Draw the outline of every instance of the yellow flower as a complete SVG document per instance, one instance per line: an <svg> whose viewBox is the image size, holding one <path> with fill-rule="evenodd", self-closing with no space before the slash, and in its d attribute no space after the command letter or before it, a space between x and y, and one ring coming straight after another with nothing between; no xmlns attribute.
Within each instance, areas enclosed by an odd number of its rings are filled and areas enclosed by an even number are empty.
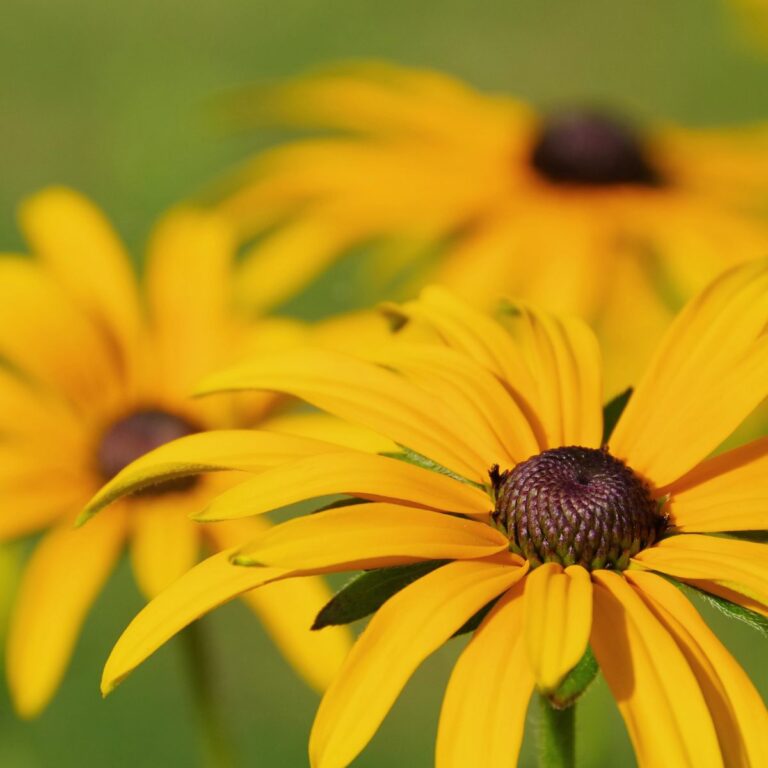
<svg viewBox="0 0 768 768"><path fill-rule="evenodd" d="M518 305L502 325L435 288L400 309L405 318L431 326L441 343L394 344L371 352L375 361L310 349L266 358L208 378L204 391L264 389L298 396L326 411L381 432L405 448L405 460L346 450L320 453L265 470L213 500L197 518L206 521L247 518L296 501L340 492L368 501L300 517L274 528L239 551L237 563L262 566L243 569L242 585L267 572L271 578L432 562L433 568L385 602L373 617L322 700L310 741L311 762L317 768L345 767L365 747L415 668L490 602L493 606L456 663L444 700L437 742L437 768L512 765L519 749L529 700L535 688L552 696L590 646L624 717L640 765L748 766L766 764L766 710L750 681L668 576L726 600L723 605L768 616L768 551L764 544L711 534L768 529L768 438L711 458L712 453L765 396L768 388L768 261L758 261L727 272L690 303L674 322L605 445L598 345L586 325ZM126 630L106 665L103 689L109 689L184 624L237 593L240 586L227 583L225 554L199 565L151 603ZM85 512L91 514L124 493L182 471L199 456L187 438L145 456L106 485Z"/></svg>
<svg viewBox="0 0 768 768"><path fill-rule="evenodd" d="M259 460L248 427L258 422L273 430L302 430L301 417L274 414L279 395L229 396L204 402L188 400L194 382L205 374L254 350L293 343L304 335L297 323L265 320L250 323L235 316L230 307L233 238L227 225L213 214L180 209L165 216L151 236L144 285L139 287L122 244L100 212L87 200L68 189L48 189L24 203L20 222L37 259L7 256L0 259L0 354L7 365L0 369L0 501L0 539L7 540L45 530L26 567L17 596L7 646L7 670L14 706L24 717L38 714L56 691L86 614L127 544L137 584L149 598L194 566L202 547L210 552L229 548L266 524L254 521L216 527L193 523L186 516L234 480L228 477L174 480L118 505L94 525L77 531L72 527L78 510L106 480L146 451L178 436L195 433L192 440L203 450L211 427L225 429L231 448L267 464L316 449L317 440L274 433ZM305 625L327 598L327 588L314 578L284 590L263 590L247 599L289 659L314 686L322 689L343 657L348 641L343 632L310 638Z"/></svg>
<svg viewBox="0 0 768 768"><path fill-rule="evenodd" d="M685 300L729 265L768 253L768 228L762 216L768 201L768 129L761 125L750 128L694 131L663 124L639 135L609 113L589 110L559 111L547 116L520 101L483 94L444 74L380 64L364 63L320 72L253 95L247 119L333 133L293 141L257 156L238 178L219 208L237 224L243 237L261 235L239 280L245 299L261 304L278 301L357 244L384 241L380 270L398 271L422 252L422 275L482 307L501 294L522 298L551 311L576 314L588 320L607 349L609 392L628 385L642 370L653 350L653 343ZM292 259L301 259L304 271L284 269Z"/></svg>

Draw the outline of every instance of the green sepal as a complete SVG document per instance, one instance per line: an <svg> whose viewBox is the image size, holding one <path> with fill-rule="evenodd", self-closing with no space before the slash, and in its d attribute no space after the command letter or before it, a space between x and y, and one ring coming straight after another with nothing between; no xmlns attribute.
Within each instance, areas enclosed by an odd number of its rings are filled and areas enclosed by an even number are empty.
<svg viewBox="0 0 768 768"><path fill-rule="evenodd" d="M413 582L446 563L442 560L432 560L408 565L374 569L355 576L320 610L311 628L317 630L330 626L343 625L362 619L378 610L388 599Z"/></svg>
<svg viewBox="0 0 768 768"><path fill-rule="evenodd" d="M602 444L607 445L614 430L633 392L633 388L629 387L624 391L613 398L603 407L603 429Z"/></svg>
<svg viewBox="0 0 768 768"><path fill-rule="evenodd" d="M460 475L427 457L401 445L401 450L397 452L382 452L380 455L399 460L445 475L460 482L485 490L484 486Z"/></svg>
<svg viewBox="0 0 768 768"><path fill-rule="evenodd" d="M740 621L759 631L764 637L768 637L768 618L726 599L685 584L667 576L665 578L688 595L697 595L705 601L727 616Z"/></svg>
<svg viewBox="0 0 768 768"><path fill-rule="evenodd" d="M564 709L573 705L584 693L595 678L599 669L598 664L589 645L586 651L578 663L568 674L557 689L546 696L555 709Z"/></svg>

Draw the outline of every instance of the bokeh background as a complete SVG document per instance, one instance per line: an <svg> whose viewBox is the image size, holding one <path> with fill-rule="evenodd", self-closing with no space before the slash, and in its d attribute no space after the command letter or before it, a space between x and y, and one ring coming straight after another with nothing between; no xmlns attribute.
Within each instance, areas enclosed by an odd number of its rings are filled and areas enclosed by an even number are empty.
<svg viewBox="0 0 768 768"><path fill-rule="evenodd" d="M483 88L520 94L544 106L568 103L610 104L641 120L666 118L699 126L768 119L768 54L739 38L739 27L719 0L480 0L389 0L207 0L2 0L0 30L0 251L24 248L13 218L18 199L51 182L74 185L103 205L137 255L137 269L147 229L166 205L206 189L206 183L276 136L229 131L220 114L221 97L239 86L284 76L337 57L383 57L407 64L439 67ZM5 690L0 685L0 765L4 768L91 766L193 767L202 764L198 730L180 641L169 644L105 702L100 701L97 681L110 646L142 603L123 564L93 609L64 687L48 711L35 723L15 720ZM233 603L202 622L202 630L211 649L221 707L243 765L286 768L306 765L306 737L318 699L296 679L246 609ZM421 668L357 766L430 766L441 693L462 641L455 641ZM623 725L603 683L598 682L585 697L579 713L579 765L585 768L634 764ZM764 638L705 609L705 615L767 696L768 680ZM290 306L310 318L332 303L338 310L360 302L348 267L331 275ZM0 578L7 585L14 570L1 561ZM525 745L522 764L532 765L529 744ZM23 558L24 543L10 555Z"/></svg>

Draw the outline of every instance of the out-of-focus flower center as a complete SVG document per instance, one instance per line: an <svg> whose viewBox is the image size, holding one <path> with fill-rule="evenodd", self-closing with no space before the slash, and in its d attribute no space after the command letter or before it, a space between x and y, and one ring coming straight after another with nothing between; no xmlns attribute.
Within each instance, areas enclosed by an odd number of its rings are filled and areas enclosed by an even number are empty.
<svg viewBox="0 0 768 768"><path fill-rule="evenodd" d="M667 520L657 512L657 505L647 485L628 466L605 451L574 446L548 450L517 465L514 469L500 473L497 467L490 471L496 500L493 518L509 537L511 550L528 559L533 567L544 562L555 562L565 565L579 564L589 569L602 568L625 569L634 554L653 543L663 531Z"/></svg>
<svg viewBox="0 0 768 768"><path fill-rule="evenodd" d="M584 111L569 111L554 115L544 122L531 154L531 164L540 175L551 183L596 186L620 185L624 184L648 186L656 186L662 183L660 175L650 162L639 138L628 128L614 119L597 113Z"/></svg>
<svg viewBox="0 0 768 768"><path fill-rule="evenodd" d="M199 427L189 421L171 413L157 409L148 409L135 412L113 423L103 434L98 446L96 459L99 473L105 480L109 480L131 463L150 451L168 442L200 431ZM187 477L153 486L141 492L145 495L156 495L176 491L184 491L193 487L197 481L197 477Z"/></svg>

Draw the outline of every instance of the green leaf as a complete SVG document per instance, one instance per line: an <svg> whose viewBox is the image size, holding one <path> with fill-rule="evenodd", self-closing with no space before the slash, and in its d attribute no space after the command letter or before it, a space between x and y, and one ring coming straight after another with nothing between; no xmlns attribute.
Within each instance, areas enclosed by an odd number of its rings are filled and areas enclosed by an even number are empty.
<svg viewBox="0 0 768 768"><path fill-rule="evenodd" d="M400 446L402 450L398 452L384 452L379 455L381 455L410 463L432 471L440 473L460 482L484 489L484 486L468 479L456 473L431 459L404 446Z"/></svg>
<svg viewBox="0 0 768 768"><path fill-rule="evenodd" d="M330 626L347 624L363 618L373 613L391 597L411 583L446 563L446 561L432 560L409 565L375 569L355 576L320 610L312 627L314 631Z"/></svg>
<svg viewBox="0 0 768 768"><path fill-rule="evenodd" d="M599 669L597 662L589 646L585 653L577 664L569 673L558 688L547 697L557 709L569 707L584 693L595 678Z"/></svg>
<svg viewBox="0 0 768 768"><path fill-rule="evenodd" d="M751 542L763 544L768 543L768 531L756 530L752 531L734 531L721 534L728 537Z"/></svg>
<svg viewBox="0 0 768 768"><path fill-rule="evenodd" d="M608 444L611 436L619 419L625 408L633 392L633 388L629 387L623 392L613 398L604 406L603 413L603 434L602 441L603 445Z"/></svg>
<svg viewBox="0 0 768 768"><path fill-rule="evenodd" d="M729 617L740 621L759 631L764 637L768 637L768 618L762 615L723 598L683 583L669 577L665 577L686 594L698 596L724 614Z"/></svg>

